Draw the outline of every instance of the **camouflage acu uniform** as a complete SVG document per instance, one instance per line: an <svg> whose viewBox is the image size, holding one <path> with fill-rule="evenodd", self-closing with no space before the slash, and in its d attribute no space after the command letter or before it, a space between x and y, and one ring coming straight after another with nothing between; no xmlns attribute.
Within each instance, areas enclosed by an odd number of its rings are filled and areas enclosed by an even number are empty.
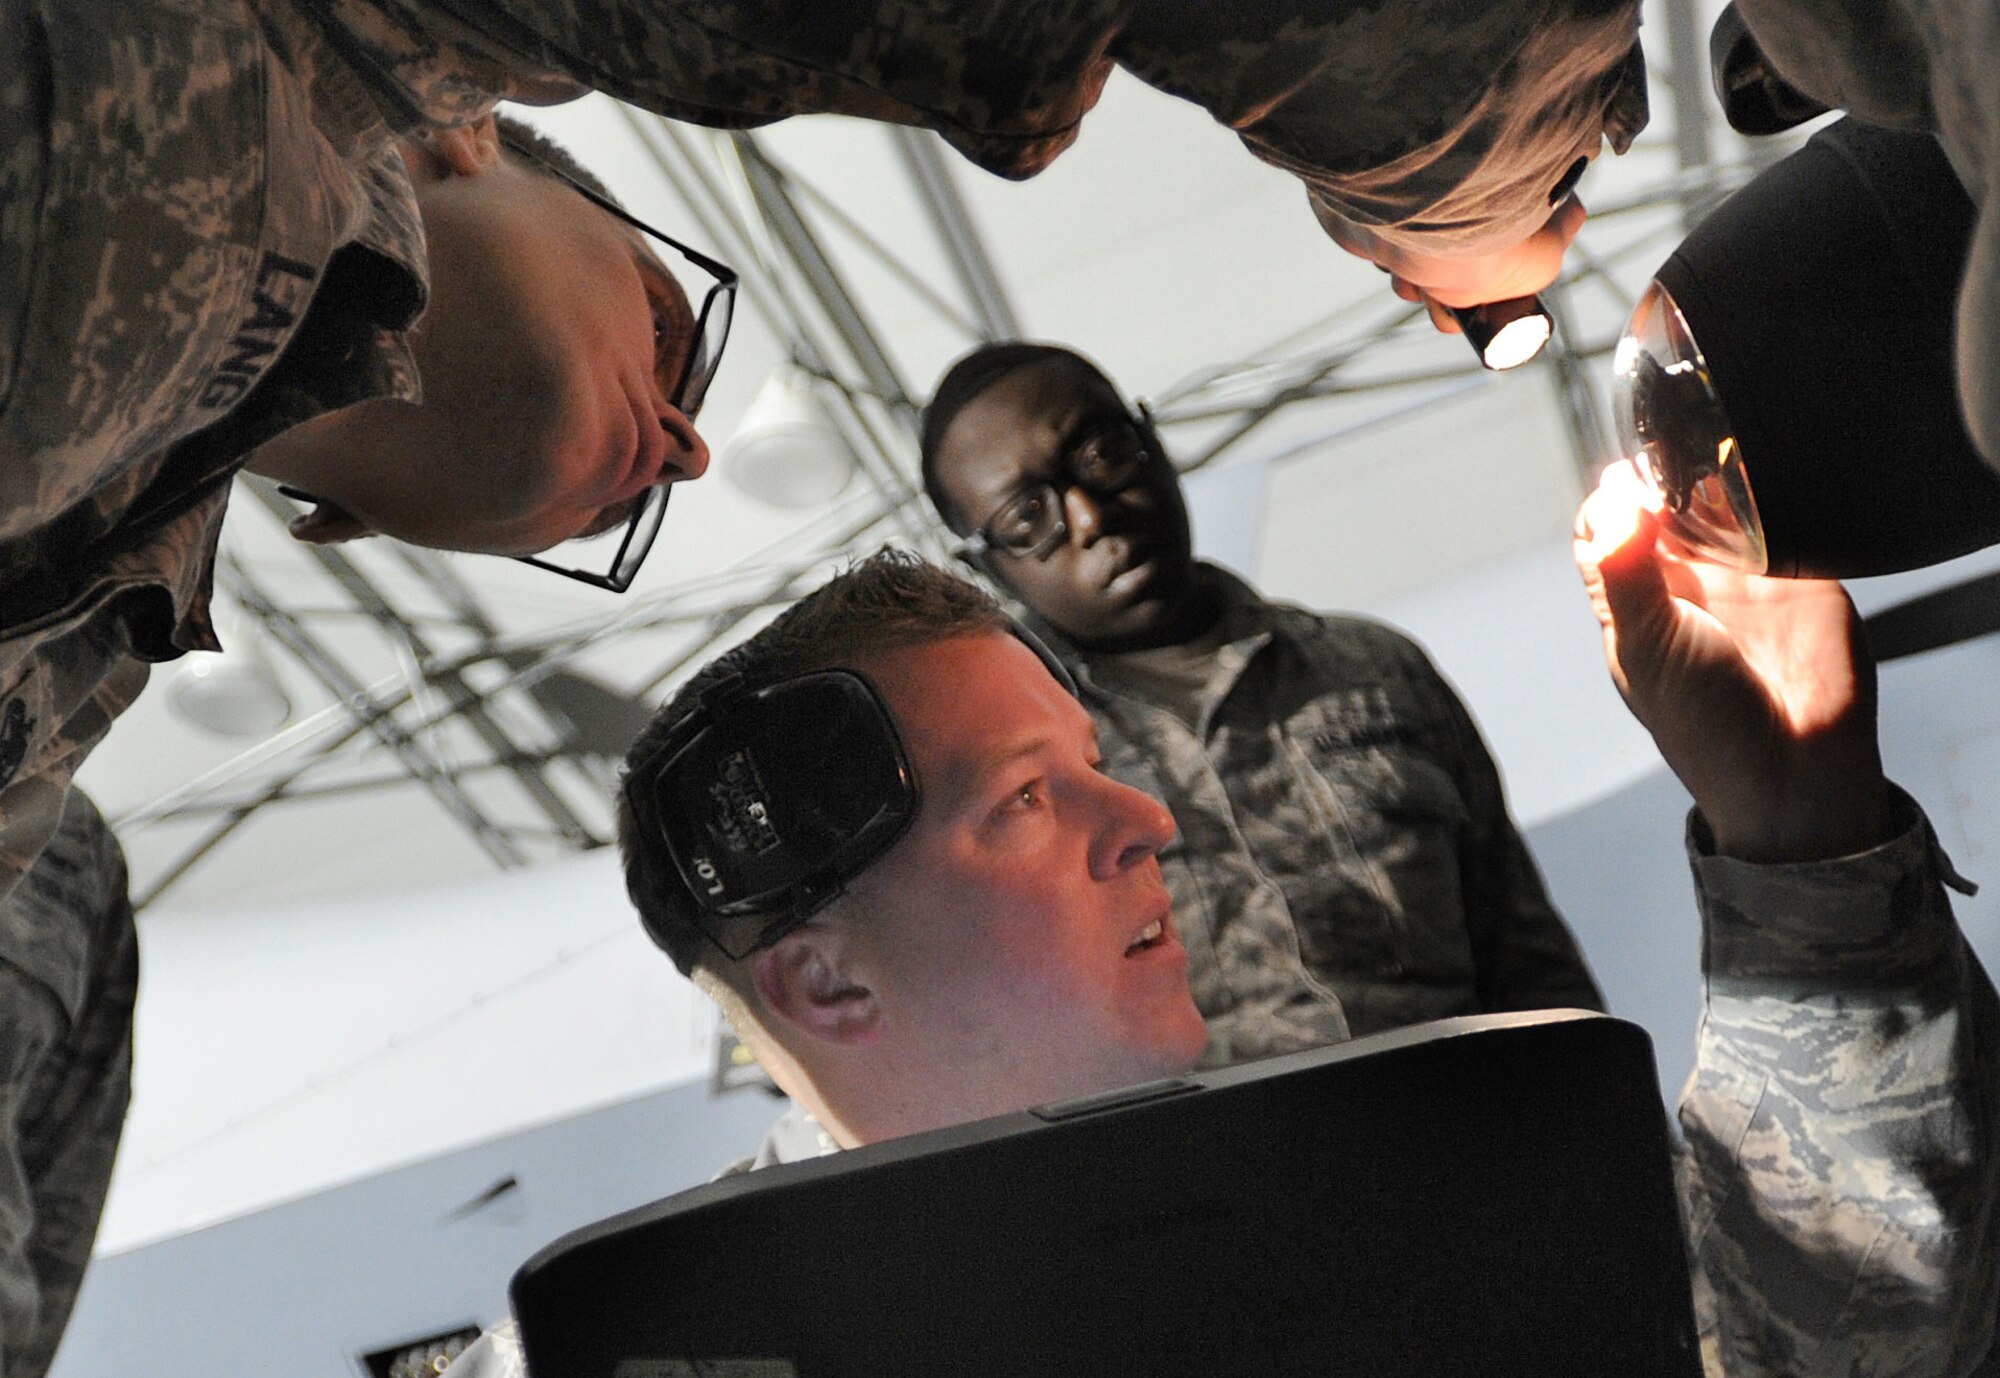
<svg viewBox="0 0 2000 1378"><path fill-rule="evenodd" d="M447 69L472 73L472 86L533 100L559 95L558 74L680 120L736 127L826 109L934 128L970 160L1005 177L1031 176L1070 144L1115 62L1154 86L1203 105L1260 157L1301 177L1318 213L1402 247L1462 250L1548 213L1550 194L1579 157L1594 156L1606 141L1621 152L1647 120L1636 2L1612 0L1235 0L823 0L807 9L734 0L589 0L456 6L464 26L446 24L431 5L328 0L329 9L361 36L384 71L431 108L449 94Z"/></svg>
<svg viewBox="0 0 2000 1378"><path fill-rule="evenodd" d="M2000 999L1954 923L1940 878L1964 890L1915 804L1902 800L1909 824L1898 839L1841 862L1761 867L1718 856L1698 815L1688 830L1703 918L1706 997L1696 1064L1680 1109L1688 1147L1681 1168L1707 1368L1714 1375L1931 1375L1963 1374L1987 1349L1994 1321L2000 1163Z"/></svg>
<svg viewBox="0 0 2000 1378"><path fill-rule="evenodd" d="M213 555L229 479L255 444L306 416L371 395L416 396L414 372L398 335L424 302L421 230L383 124L357 79L297 38L301 74L288 73L268 31L234 3L62 6L0 0L0 385L0 894L13 885L53 829L68 776L145 680L145 663L216 645L205 616ZM332 285L299 348L289 351L323 282Z"/></svg>
<svg viewBox="0 0 2000 1378"><path fill-rule="evenodd" d="M90 887L125 882L107 840L101 874L81 877L53 845L71 773L145 682L148 663L215 645L205 610L228 480L254 445L302 417L373 394L415 395L414 373L393 330L408 324L423 302L421 232L380 118L358 80L317 53L297 20L290 38L231 3L77 5L0 0L0 906L1 1097L54 1096L53 1084L97 1066L103 1098L60 1157L68 1172L96 1171L88 1190L64 1181L71 1205L43 1202L35 1175L0 1174L0 1210L22 1225L0 1237L0 1273L12 1302L1 1316L10 1378L40 1372L53 1350L95 1224L124 1102L122 1063L78 1061L57 1042L63 1015L115 1001L124 977L70 942L102 899ZM0 1125L0 1154L45 1153L44 1129L25 1119ZM310 332L300 329L322 282L343 288L324 297Z"/></svg>
<svg viewBox="0 0 2000 1378"><path fill-rule="evenodd" d="M1472 1013L1553 1007L1603 1008L1603 999L1508 813L1496 770L1465 708L1415 644L1384 625L1271 603L1216 566L1200 566L1198 577L1224 600L1222 639L1200 693L1197 725L1140 696L1114 657L1081 651L1045 625L1036 627L1073 671L1096 720L1109 773L1167 802L1180 832L1160 857L1189 963L1189 981L1210 1029L1209 1065L1285 1052L1432 1019Z"/></svg>
<svg viewBox="0 0 2000 1378"><path fill-rule="evenodd" d="M91 1249L129 1094L131 1021L137 974L136 936L118 844L87 796L71 791L57 833L26 880L0 903L0 933L13 960L0 962L0 1376L28 1378L45 1372L65 1326Z"/></svg>

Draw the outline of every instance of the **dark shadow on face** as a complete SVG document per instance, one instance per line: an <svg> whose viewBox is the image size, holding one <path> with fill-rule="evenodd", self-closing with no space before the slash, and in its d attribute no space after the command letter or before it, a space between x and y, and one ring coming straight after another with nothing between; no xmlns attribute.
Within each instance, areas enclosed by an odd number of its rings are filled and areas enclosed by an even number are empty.
<svg viewBox="0 0 2000 1378"><path fill-rule="evenodd" d="M1080 360L1056 358L1032 362L1002 376L955 415L936 449L936 477L953 525L963 533L989 527L994 516L1041 483L1055 488L1066 533L1041 556L990 548L982 567L1039 616L1083 648L1117 650L1171 644L1200 631L1193 592L1190 521L1177 476L1149 425L1133 417L1108 381ZM1148 452L1134 478L1114 492L1101 492L1078 480L1087 447L1136 444Z"/></svg>
<svg viewBox="0 0 2000 1378"><path fill-rule="evenodd" d="M695 332L687 292L638 233L554 177L502 156L491 121L404 146L427 236L431 301L407 337L423 382L421 402L379 397L325 414L275 439L252 456L250 469L316 495L352 519L330 535L380 533L423 546L506 555L534 554L608 524L648 487L698 478L708 466L707 449L671 396Z"/></svg>

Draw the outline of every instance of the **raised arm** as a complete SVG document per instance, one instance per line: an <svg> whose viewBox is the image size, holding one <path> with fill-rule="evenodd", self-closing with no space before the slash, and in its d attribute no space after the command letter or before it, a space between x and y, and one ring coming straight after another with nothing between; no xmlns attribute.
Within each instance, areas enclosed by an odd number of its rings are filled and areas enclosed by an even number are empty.
<svg viewBox="0 0 2000 1378"><path fill-rule="evenodd" d="M1962 1373L1989 1347L1994 1311L2000 1002L1952 919L1944 885L1959 884L1918 807L1884 780L1876 743L1873 668L1857 644L1854 610L1838 585L1753 578L1682 562L1657 547L1654 521L1641 512L1628 528L1601 493L1586 509L1578 552L1619 689L1697 801L1688 839L1703 920L1705 999L1696 1070L1682 1098L1683 1190L1707 1365L1712 1375L1942 1375Z"/></svg>

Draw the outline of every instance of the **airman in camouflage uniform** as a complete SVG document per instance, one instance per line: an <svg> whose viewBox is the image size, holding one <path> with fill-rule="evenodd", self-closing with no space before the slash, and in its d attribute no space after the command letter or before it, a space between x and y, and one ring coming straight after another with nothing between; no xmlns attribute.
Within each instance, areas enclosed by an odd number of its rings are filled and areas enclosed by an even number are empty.
<svg viewBox="0 0 2000 1378"><path fill-rule="evenodd" d="M1026 606L1030 623L1076 677L1110 774L1168 803L1180 832L1160 858L1189 960L1189 980L1210 1032L1205 1064L1221 1065L1461 1014L1558 1007L1603 1008L1603 999L1507 811L1499 775L1466 709L1416 644L1384 625L1270 603L1230 573L1193 561L1187 513L1172 466L1148 419L1131 414L1111 383L1090 362L1063 347L1014 342L978 347L946 372L923 424L923 481L936 509L974 547L978 566ZM1024 496L1051 531L1040 553L995 548L993 536ZM1083 470L1136 445L1131 471L1093 484Z"/></svg>
<svg viewBox="0 0 2000 1378"><path fill-rule="evenodd" d="M1094 656L1049 629L1045 638L1072 670L1095 717L1108 771L1168 802L1181 833L1160 858L1190 955L1190 981L1211 1030L1206 1066L1286 1052L1451 1015L1544 1008L1603 1009L1603 998L1507 810L1498 774L1464 705L1414 642L1382 624L1269 603L1223 569L1202 565L1197 576L1223 606L1208 680L1197 697L1199 730L1153 698L1139 677L1119 675L1118 656Z"/></svg>
<svg viewBox="0 0 2000 1378"><path fill-rule="evenodd" d="M2000 1108L1988 1092L2000 1070L2000 1002L1956 925L1940 881L1962 887L1917 806L1902 798L1903 828L1890 843L1843 862L1760 867L1717 855L1699 814L1689 820L1688 847L1703 922L1706 990L1695 1068L1678 1107L1686 1142L1678 1173L1704 1370L1712 1378L1950 1378L1965 1372L1990 1339L1995 1289L1994 1208L2000 1168ZM517 1336L509 1321L491 1330L448 1371L448 1378L527 1378ZM828 1142L794 1109L750 1165L759 1168L821 1155Z"/></svg>
<svg viewBox="0 0 2000 1378"><path fill-rule="evenodd" d="M1852 648L1857 621L1839 587L1777 580L1743 598L1726 571L1668 588L1648 527L1641 540L1585 559L1618 683L1696 799L1686 838L1702 922L1704 1002L1695 1069L1679 1103L1687 1144L1678 1172L1704 1367L1711 1378L1951 1378L1968 1372L1990 1345L2000 1264L2000 1000L1952 918L1946 887L1963 889L1918 806L1880 776L1869 669ZM983 782L972 798L1013 800L1016 780L1034 776L1031 840L998 846L1015 874L1048 870L1024 904L1058 892L1087 912L1118 875L1096 858L1160 844L1166 832L1115 831L1112 795L1069 778L1092 761L1054 717L1032 718L990 694L958 709L908 705L909 660L888 671L853 645L878 645L887 624L899 653L932 652L927 672L977 664L998 676L1003 660L952 659L951 642L1005 640L990 625L910 646L911 617L938 615L866 566L845 576L867 623L828 620L818 642L785 630L732 652L731 668L755 680L785 664L857 668L879 679L923 790L910 840L920 864L892 850L856 874L842 909L821 911L825 945L791 925L763 951L733 965L696 924L656 834L625 820L628 885L652 932L683 969L731 988L741 1034L814 1121L790 1111L751 1166L790 1162L876 1139L882 1098L923 1125L929 1097L960 1110L965 1083L986 1088L980 1114L1022 1109L1072 1068L1045 1068L1041 1085L992 1078L1022 1060L1007 1034L1033 1041L1071 999L1133 1017L1090 1027L1128 1051L1142 1003L1123 982L1044 968L1010 971L1011 1014L982 1004L974 1053L941 1070L870 1057L877 1042L935 1037L957 1050L965 1002L912 1002L909 986L979 1000L965 948L992 957L982 895L968 895L964 914L930 888L925 864L952 867L953 895L999 882L955 859L979 851L992 814L964 803L966 776ZM819 1022L788 972L810 971L820 990L897 1011L865 1037ZM518 1337L504 1324L461 1357L448 1378L522 1378ZM901 960L844 965L846 931L883 922L909 939ZM1095 946L1073 942L1070 914L1034 914L1050 949L1089 966ZM701 687L664 709L633 754L657 752ZM1025 699L1060 702L1060 690L1011 647ZM921 892L920 924L903 924L898 883ZM958 675L944 694L967 704L971 676ZM1077 1046L1073 1063L1089 1066L1101 1050ZM1064 846L1091 837L1087 864ZM1760 777L1738 769L1746 755L1765 764ZM1063 749L1021 745L1063 735Z"/></svg>
<svg viewBox="0 0 2000 1378"><path fill-rule="evenodd" d="M1659 519L1643 509L1636 473L1613 468L1579 514L1576 550L1616 686L1696 803L1687 838L1703 915L1704 1014L1681 1116L1687 1145L1681 1171L1705 1354L1711 1374L1967 1374L1990 1350L2000 1278L2000 1100L1990 1094L2000 1051L2000 998L1951 918L1945 887L1965 891L1916 805L1885 780L1877 737L1875 678L1852 603L1836 583L1759 578L1677 558L1658 548Z"/></svg>

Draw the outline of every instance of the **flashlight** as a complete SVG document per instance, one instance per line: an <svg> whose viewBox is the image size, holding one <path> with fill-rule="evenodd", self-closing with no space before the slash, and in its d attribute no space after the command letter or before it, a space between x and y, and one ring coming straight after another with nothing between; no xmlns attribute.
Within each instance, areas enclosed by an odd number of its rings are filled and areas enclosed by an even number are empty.
<svg viewBox="0 0 2000 1378"><path fill-rule="evenodd" d="M1485 369L1497 371L1513 369L1537 357L1552 335L1552 320L1538 296L1526 296L1469 307L1447 307Z"/></svg>

